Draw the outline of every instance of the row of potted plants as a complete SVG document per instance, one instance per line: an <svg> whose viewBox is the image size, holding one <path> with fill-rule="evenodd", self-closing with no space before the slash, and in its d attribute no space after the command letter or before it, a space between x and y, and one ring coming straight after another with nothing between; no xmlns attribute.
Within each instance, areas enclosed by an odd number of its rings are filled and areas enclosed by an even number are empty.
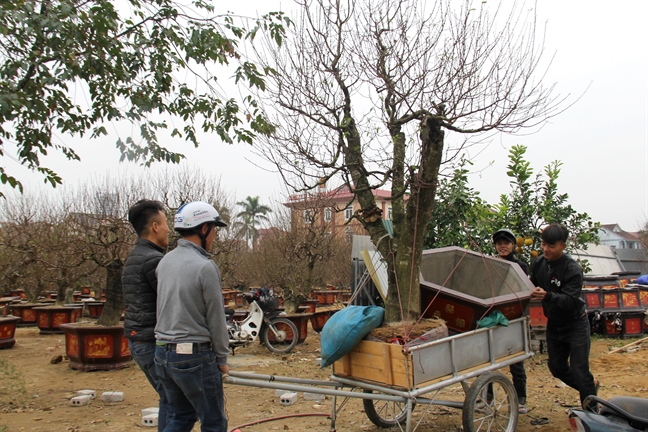
<svg viewBox="0 0 648 432"><path fill-rule="evenodd" d="M43 334L56 333L65 334L66 352L70 360L70 368L84 371L121 369L129 366L131 358L127 340L123 335L123 325L97 325L93 322L78 322L82 315L84 305L90 317L100 317L104 302L81 302L61 305L45 300L35 303L25 303L20 301L20 297L8 297L10 302L6 302L6 298L0 299L0 310L3 309L3 300L10 310L12 314L0 316L0 348L11 348L15 343L15 329L20 326L37 325ZM336 310L329 307L318 310L317 305L325 306L329 305L328 298L321 298L322 294L313 299L307 299L296 312L286 316L294 322L299 330L299 343L303 343L307 335L308 323L310 322L314 331L320 332L328 319ZM244 311L239 311L238 320L245 317ZM330 292L329 295L336 295L335 299L339 301L339 294Z"/></svg>
<svg viewBox="0 0 648 432"><path fill-rule="evenodd" d="M123 335L123 326L119 325L112 326L98 325L93 321L79 322L84 304L72 304L67 306L23 304L14 304L10 306L12 314L0 316L0 348L12 348L15 344L15 332L17 327L38 325L41 334L59 333L65 335L66 347L66 353L70 360L70 368L83 371L119 369L130 366L131 355L128 346L127 340ZM90 310L95 309L94 314L102 305L88 304Z"/></svg>

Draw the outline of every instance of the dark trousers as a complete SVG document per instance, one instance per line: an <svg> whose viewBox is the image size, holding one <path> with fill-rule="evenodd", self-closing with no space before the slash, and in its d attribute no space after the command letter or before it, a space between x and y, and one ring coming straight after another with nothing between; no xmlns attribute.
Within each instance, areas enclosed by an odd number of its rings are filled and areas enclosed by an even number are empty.
<svg viewBox="0 0 648 432"><path fill-rule="evenodd" d="M509 365L509 369L512 376L513 385L516 391L518 398L519 404L524 405L526 404L526 381L527 379L524 366L524 362L522 361L517 363ZM493 390L492 385L489 385L487 391L487 399L492 401L493 395Z"/></svg>
<svg viewBox="0 0 648 432"><path fill-rule="evenodd" d="M548 321L546 335L548 354L548 366L551 374L579 392L581 405L586 397L597 393L592 375L589 368L590 336L590 327L587 314L571 323L558 325Z"/></svg>
<svg viewBox="0 0 648 432"><path fill-rule="evenodd" d="M517 394L519 403L525 406L526 402L526 381L527 379L524 366L524 361L518 363L512 364L509 367L512 378L513 384Z"/></svg>

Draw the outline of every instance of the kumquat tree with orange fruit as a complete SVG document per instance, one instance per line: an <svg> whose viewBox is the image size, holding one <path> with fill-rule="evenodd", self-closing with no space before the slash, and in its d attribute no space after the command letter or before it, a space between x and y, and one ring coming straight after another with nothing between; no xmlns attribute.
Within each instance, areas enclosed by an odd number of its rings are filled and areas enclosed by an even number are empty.
<svg viewBox="0 0 648 432"><path fill-rule="evenodd" d="M516 241L516 251L519 258L529 263L541 253L541 229L549 223L562 223L570 230L569 249L587 249L587 245L599 242L598 231L601 223L593 221L587 213L579 213L568 202L568 193L559 193L558 182L562 162L556 160L543 167L542 172L535 174L530 162L525 159L526 146L516 144L509 152L509 162L506 173L510 180L511 190L506 194L501 194L499 204L490 205L480 198L478 193L468 186L469 161L461 159L452 175L440 181L438 189L438 203L429 225L426 241L426 247L461 246L488 254L495 254L491 238L492 233L501 228L508 228L518 235ZM585 267L587 271L587 263L581 263Z"/></svg>
<svg viewBox="0 0 648 432"><path fill-rule="evenodd" d="M501 195L499 204L495 208L494 220L498 225L507 227L517 234L517 252L519 257L529 262L541 253L541 228L551 223L563 223L571 232L567 248L585 250L590 243L598 244L600 223L594 222L588 214L576 211L568 201L568 194L559 192L557 182L562 164L558 159L546 165L541 173L534 175L530 162L524 159L527 148L521 145L511 147L509 154L509 162L507 174L511 179L511 192L507 195Z"/></svg>

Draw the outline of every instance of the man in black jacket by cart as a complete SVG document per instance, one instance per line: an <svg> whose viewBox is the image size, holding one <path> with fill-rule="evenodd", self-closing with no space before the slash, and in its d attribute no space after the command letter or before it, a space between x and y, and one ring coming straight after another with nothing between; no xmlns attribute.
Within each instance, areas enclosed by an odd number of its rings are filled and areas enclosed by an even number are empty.
<svg viewBox="0 0 648 432"><path fill-rule="evenodd" d="M548 353L548 366L553 376L561 380L566 384L579 391L581 404L588 395L597 395L598 383L593 377L589 369L590 335L590 327L585 304L581 297L583 274L581 266L564 252L569 233L565 226L558 224L551 224L542 231L542 249L543 255L532 262L531 281L536 287L531 295L532 299L541 300L544 313L548 320L546 334ZM584 410L589 408L583 405Z"/></svg>
<svg viewBox="0 0 648 432"><path fill-rule="evenodd" d="M129 209L128 218L138 236L136 244L126 261L122 274L122 287L125 305L124 333L129 343L130 353L160 397L158 419L158 430L163 431L166 426L166 405L163 388L155 371L154 359L156 344L154 330L156 323L157 283L156 269L168 244L169 229L163 204L159 201L147 200L140 200Z"/></svg>

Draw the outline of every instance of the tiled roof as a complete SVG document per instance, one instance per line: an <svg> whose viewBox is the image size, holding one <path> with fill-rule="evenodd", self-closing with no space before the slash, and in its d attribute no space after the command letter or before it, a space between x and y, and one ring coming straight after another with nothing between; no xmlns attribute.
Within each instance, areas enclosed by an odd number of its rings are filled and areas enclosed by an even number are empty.
<svg viewBox="0 0 648 432"><path fill-rule="evenodd" d="M601 224L601 228L607 231L612 232L617 235L627 240L634 241L639 241L639 237L638 233L634 233L623 231L618 224ZM616 227L619 230L615 230Z"/></svg>
<svg viewBox="0 0 648 432"><path fill-rule="evenodd" d="M302 194L293 195L289 196L289 202L297 202L309 200L309 201L316 200L339 201L348 200L354 196L350 191L348 187L344 185L331 190L326 189ZM379 190L372 190L373 195L380 198L391 198L391 191L377 189Z"/></svg>

